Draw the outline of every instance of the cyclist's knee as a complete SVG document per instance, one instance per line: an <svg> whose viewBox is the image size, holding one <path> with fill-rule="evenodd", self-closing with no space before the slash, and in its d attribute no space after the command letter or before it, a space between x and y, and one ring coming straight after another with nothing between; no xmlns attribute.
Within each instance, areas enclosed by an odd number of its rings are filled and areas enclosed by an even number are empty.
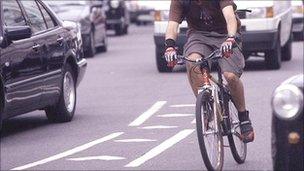
<svg viewBox="0 0 304 171"><path fill-rule="evenodd" d="M229 84L233 84L238 82L239 81L239 77L235 74L231 72L225 72L223 73L226 80Z"/></svg>
<svg viewBox="0 0 304 171"><path fill-rule="evenodd" d="M203 58L202 57L202 55L198 53L191 53L187 58L191 60L195 60L194 61L197 59Z"/></svg>

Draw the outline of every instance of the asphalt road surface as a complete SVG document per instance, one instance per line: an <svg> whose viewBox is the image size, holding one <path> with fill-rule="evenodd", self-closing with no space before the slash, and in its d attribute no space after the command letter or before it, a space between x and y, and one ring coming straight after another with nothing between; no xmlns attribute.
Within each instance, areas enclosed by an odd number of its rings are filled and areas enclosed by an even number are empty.
<svg viewBox="0 0 304 171"><path fill-rule="evenodd" d="M109 46L109 52L99 54L88 60L88 69L84 80L78 90L78 97L77 110L73 121L65 124L52 124L48 122L43 111L38 111L11 119L5 122L1 139L1 170L8 170L13 169L22 170L26 169L31 170L206 170L200 154L195 131L194 116L194 105L195 99L189 87L184 68L180 68L176 72L161 74L157 72L155 62L153 36L153 26L131 27L129 35L121 37L110 36ZM225 147L224 170L272 170L270 139L271 110L270 101L272 92L279 83L293 75L303 73L303 42L295 42L293 46L293 61L283 63L281 70L266 70L262 59L249 59L246 70L242 78L245 84L247 105L251 113L252 120L256 131L256 141L248 145L248 153L246 163L239 166L233 159L229 149Z"/></svg>

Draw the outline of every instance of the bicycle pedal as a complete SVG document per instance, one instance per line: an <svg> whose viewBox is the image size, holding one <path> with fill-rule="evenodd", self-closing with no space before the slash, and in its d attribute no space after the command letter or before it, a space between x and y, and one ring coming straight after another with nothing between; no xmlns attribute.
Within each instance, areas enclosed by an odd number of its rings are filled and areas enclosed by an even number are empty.
<svg viewBox="0 0 304 171"><path fill-rule="evenodd" d="M230 148L230 146L228 145L223 145L223 147Z"/></svg>

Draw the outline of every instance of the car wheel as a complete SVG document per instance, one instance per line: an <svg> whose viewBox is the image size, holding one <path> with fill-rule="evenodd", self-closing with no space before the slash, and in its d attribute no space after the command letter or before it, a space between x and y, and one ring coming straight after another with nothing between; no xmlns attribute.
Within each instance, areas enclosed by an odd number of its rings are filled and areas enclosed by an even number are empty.
<svg viewBox="0 0 304 171"><path fill-rule="evenodd" d="M127 24L124 28L123 33L124 34L128 34L128 26Z"/></svg>
<svg viewBox="0 0 304 171"><path fill-rule="evenodd" d="M95 41L94 32L92 31L89 36L89 42L88 49L86 49L85 54L86 57L93 57L96 53Z"/></svg>
<svg viewBox="0 0 304 171"><path fill-rule="evenodd" d="M123 31L123 26L121 25L116 25L115 28L115 33L117 36L122 35L124 30Z"/></svg>
<svg viewBox="0 0 304 171"><path fill-rule="evenodd" d="M292 57L292 45L293 37L291 32L290 37L288 41L284 47L282 47L282 53L281 51L282 55L282 60L285 61L290 61Z"/></svg>
<svg viewBox="0 0 304 171"><path fill-rule="evenodd" d="M67 122L71 121L74 115L76 107L76 87L74 73L71 66L67 64L64 70L62 81L62 88L60 98L57 104L53 106L49 107L45 110L48 120L52 122Z"/></svg>
<svg viewBox="0 0 304 171"><path fill-rule="evenodd" d="M282 58L281 50L280 39L280 35L278 35L278 38L274 49L267 52L266 52L265 56L265 60L266 66L268 69L280 69L281 65L281 56Z"/></svg>
<svg viewBox="0 0 304 171"><path fill-rule="evenodd" d="M103 45L99 47L98 46L98 51L102 52L106 52L108 48L108 39L106 35L103 41Z"/></svg>
<svg viewBox="0 0 304 171"><path fill-rule="evenodd" d="M165 72L172 72L172 68L168 67L167 64L167 63L164 57L163 58L163 53L161 52L160 51L157 47L156 49L156 62L158 71L162 73Z"/></svg>

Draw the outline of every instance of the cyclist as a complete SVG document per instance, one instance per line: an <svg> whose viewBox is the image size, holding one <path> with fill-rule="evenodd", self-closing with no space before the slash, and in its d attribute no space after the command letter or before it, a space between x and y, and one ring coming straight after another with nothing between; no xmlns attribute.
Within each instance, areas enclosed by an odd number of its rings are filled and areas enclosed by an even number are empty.
<svg viewBox="0 0 304 171"><path fill-rule="evenodd" d="M165 45L166 47L165 56L168 66L172 67L176 64L177 54L176 44L175 44L178 34L178 28L184 19L186 19L189 28L187 34L188 40L184 47L184 54L188 59L193 60L199 59L212 53L216 48L220 48L224 57L218 61L221 68L230 90L238 112L238 116L241 123L240 125L242 137L245 143L252 142L254 139L254 131L249 116L249 112L246 110L243 84L240 78L242 74L245 63L244 57L239 48L233 48L240 35L240 21L235 13L237 7L233 0L171 0L169 19L166 35ZM186 63L188 79L195 95L197 96L199 86L202 85L202 76L198 68L195 70L194 64Z"/></svg>

